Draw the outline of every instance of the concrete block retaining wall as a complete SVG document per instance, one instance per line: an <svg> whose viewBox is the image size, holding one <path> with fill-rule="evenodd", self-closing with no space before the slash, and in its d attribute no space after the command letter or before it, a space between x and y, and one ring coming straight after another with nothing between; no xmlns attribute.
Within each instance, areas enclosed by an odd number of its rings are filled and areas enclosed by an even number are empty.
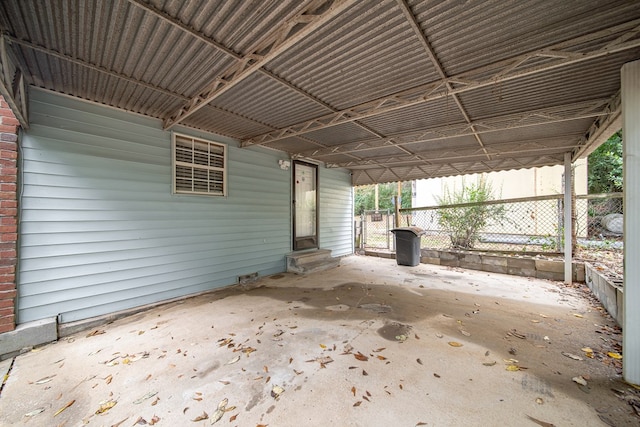
<svg viewBox="0 0 640 427"><path fill-rule="evenodd" d="M564 260L557 260L539 259L531 257L525 257L517 255L505 255L456 251L421 249L421 263L463 268L498 273L558 281L564 281ZM585 268L583 262L573 262L573 282L585 282ZM372 251L366 250L364 255L395 259L395 253L390 252Z"/></svg>
<svg viewBox="0 0 640 427"><path fill-rule="evenodd" d="M617 321L618 325L622 325L624 316L623 292L623 288L610 280L602 274L591 264L585 262L585 279L587 285L612 317Z"/></svg>
<svg viewBox="0 0 640 427"><path fill-rule="evenodd" d="M564 261L532 258L515 255L503 255L457 251L434 250L422 249L421 262L423 263L465 268L484 271L559 281L564 281ZM580 282L585 282L585 272L583 262L573 262L573 281Z"/></svg>

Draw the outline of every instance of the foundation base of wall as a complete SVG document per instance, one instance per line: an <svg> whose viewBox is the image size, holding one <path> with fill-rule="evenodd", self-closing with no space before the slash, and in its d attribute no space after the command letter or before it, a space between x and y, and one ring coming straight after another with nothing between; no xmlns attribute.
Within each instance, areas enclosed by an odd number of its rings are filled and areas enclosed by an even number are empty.
<svg viewBox="0 0 640 427"><path fill-rule="evenodd" d="M57 332L57 323L55 317L26 323L18 325L15 330L0 334L0 360L7 359L19 354L24 351L28 351L34 347L56 341L58 337Z"/></svg>

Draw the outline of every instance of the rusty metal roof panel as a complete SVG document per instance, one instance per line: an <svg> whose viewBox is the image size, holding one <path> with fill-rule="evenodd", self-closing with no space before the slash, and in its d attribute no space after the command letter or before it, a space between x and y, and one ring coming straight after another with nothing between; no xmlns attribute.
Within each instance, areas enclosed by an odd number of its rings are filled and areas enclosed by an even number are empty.
<svg viewBox="0 0 640 427"><path fill-rule="evenodd" d="M393 0L368 0L359 2L267 66L269 69L336 108L341 109L424 83L435 80L436 74L417 39Z"/></svg>

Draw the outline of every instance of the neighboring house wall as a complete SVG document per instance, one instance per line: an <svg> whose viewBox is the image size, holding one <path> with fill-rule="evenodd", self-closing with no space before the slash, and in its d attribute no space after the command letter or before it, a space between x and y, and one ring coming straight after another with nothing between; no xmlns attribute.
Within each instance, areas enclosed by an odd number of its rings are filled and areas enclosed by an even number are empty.
<svg viewBox="0 0 640 427"><path fill-rule="evenodd" d="M494 191L495 199L508 199L558 194L562 194L564 165L495 172L484 174ZM437 197L443 195L446 189L450 191L462 188L463 183L476 183L481 175L471 174L472 175L428 179L416 181L414 201L413 207L438 206ZM576 194L581 195L587 194L587 159L581 159L574 163L575 184Z"/></svg>
<svg viewBox="0 0 640 427"><path fill-rule="evenodd" d="M18 299L18 322L23 322L59 315L59 322L73 321L234 284L238 276L255 272L262 276L284 271L284 257L291 249L291 172L280 169L277 162L286 154L260 149L241 149L231 140L183 128L176 131L229 144L228 197L171 195L171 171L170 132L161 130L161 121L39 90L32 90L30 107L31 127L22 138L24 158ZM322 248L334 249L334 256L351 253L351 190L349 173L343 170L322 169L319 182L321 216L320 241Z"/></svg>
<svg viewBox="0 0 640 427"><path fill-rule="evenodd" d="M562 194L564 166L558 165L545 167L495 172L484 174L472 174L464 176L449 177L419 180L415 182L413 203L413 207L438 206L438 197L443 196L446 191L452 192L458 191L465 185L476 184L483 175L494 190L494 199L509 199ZM538 235L557 234L555 207L549 208L557 202L548 201L539 206L531 204L530 210L516 210L507 214L507 224L517 224L521 227L519 231L524 234ZM587 194L587 159L581 159L574 163L574 183L577 196ZM421 214L425 217L415 221L430 229L439 229L436 217L432 214ZM577 217L579 222L578 229L585 230L587 217L586 212L578 212ZM501 225L497 224L492 227L486 227L485 231L500 233L506 231ZM586 209L586 204L578 205L578 209ZM542 209L543 215L537 215L538 209Z"/></svg>
<svg viewBox="0 0 640 427"><path fill-rule="evenodd" d="M17 245L17 169L18 153L17 130L19 123L4 98L0 95L0 333L11 331L15 328L16 267L17 257L16 253Z"/></svg>

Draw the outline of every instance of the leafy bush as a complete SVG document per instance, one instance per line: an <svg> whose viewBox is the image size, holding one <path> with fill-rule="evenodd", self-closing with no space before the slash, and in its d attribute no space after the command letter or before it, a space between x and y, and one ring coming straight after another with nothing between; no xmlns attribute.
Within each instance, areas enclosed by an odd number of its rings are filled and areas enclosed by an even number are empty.
<svg viewBox="0 0 640 427"><path fill-rule="evenodd" d="M491 221L499 222L504 219L506 210L504 205L489 205L484 203L493 199L493 190L491 185L482 177L477 184L465 185L464 180L460 190L449 191L446 187L442 197L438 196L436 199L439 206L474 204L470 206L461 206L438 209L438 224L446 231L450 238L452 247L460 249L472 249L478 240L479 232Z"/></svg>

